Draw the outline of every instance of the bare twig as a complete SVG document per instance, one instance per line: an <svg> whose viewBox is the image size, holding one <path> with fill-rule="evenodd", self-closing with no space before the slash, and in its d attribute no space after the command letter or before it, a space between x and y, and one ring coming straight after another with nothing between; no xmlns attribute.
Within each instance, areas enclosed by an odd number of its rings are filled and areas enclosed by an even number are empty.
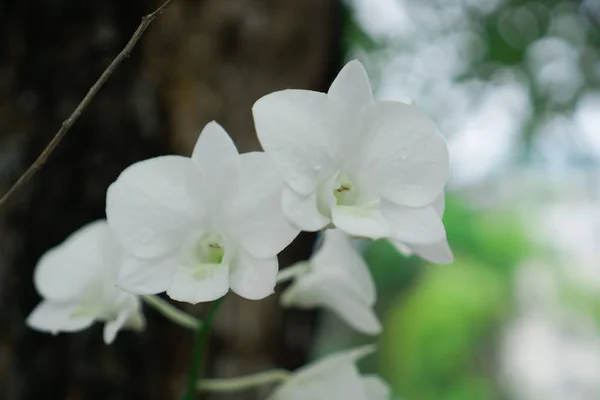
<svg viewBox="0 0 600 400"><path fill-rule="evenodd" d="M83 99L68 118L62 122L61 127L31 166L27 169L6 193L0 198L0 210L4 207L11 196L30 180L40 167L44 165L50 155L90 103L95 96L114 72L126 58L128 58L137 43L153 20L167 8L173 0L168 0L153 12L143 17L141 22L136 30L126 45L105 70L89 90Z"/></svg>

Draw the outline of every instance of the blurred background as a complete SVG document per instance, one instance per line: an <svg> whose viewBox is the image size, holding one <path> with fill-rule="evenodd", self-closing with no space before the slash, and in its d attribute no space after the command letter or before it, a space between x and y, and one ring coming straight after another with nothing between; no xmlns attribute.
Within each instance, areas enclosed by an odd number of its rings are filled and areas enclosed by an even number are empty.
<svg viewBox="0 0 600 400"><path fill-rule="evenodd" d="M259 149L252 127L250 107L261 95L283 88L326 89L346 59L359 58L370 73L377 99L411 101L434 117L450 146L452 175L447 191L445 223L456 260L451 266L437 266L401 256L385 241L364 244L364 254L376 280L379 296L377 310L385 326L377 355L360 364L365 371L378 372L391 384L397 400L596 400L600 394L600 0L203 0L176 0L148 30L129 60L117 71L42 170L0 215L0 399L175 399L180 395L189 358L192 336L148 310L149 325L145 334L121 333L114 346L103 345L99 329L54 337L27 330L23 320L39 299L31 283L31 273L39 256L85 222L103 217L105 190L124 167L138 160L166 153L189 154L202 125L214 118L224 125L243 151ZM161 4L148 0L85 2L73 0L0 1L0 187L4 192L37 155L133 32L141 17ZM217 319L206 366L207 376L235 376L276 366L294 369L313 357L374 340L356 334L330 313L278 309L276 296L260 302L245 301L230 294ZM315 237L303 234L282 257L282 266L309 257ZM218 399L264 399L264 389L231 396L203 397ZM187 310L202 315L201 306Z"/></svg>

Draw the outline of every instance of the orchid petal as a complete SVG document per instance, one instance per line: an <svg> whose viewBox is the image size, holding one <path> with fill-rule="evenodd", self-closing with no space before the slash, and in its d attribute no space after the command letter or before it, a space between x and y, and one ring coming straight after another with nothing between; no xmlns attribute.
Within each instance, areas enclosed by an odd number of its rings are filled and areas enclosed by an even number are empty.
<svg viewBox="0 0 600 400"><path fill-rule="evenodd" d="M376 350L376 345L366 345L338 352L325 357L313 363L299 369L298 374L302 373L303 375L308 376L316 377L329 371L345 366L354 366L354 364L363 358L374 353Z"/></svg>
<svg viewBox="0 0 600 400"><path fill-rule="evenodd" d="M277 282L278 261L276 257L264 259L259 259L241 250L236 256L230 276L230 285L232 290L240 296L252 300L258 300L267 297L273 293Z"/></svg>
<svg viewBox="0 0 600 400"><path fill-rule="evenodd" d="M430 204L443 189L448 177L449 167L449 158L447 146L444 139L439 133L435 124L426 114L414 106L398 102L379 102L367 107L365 111L363 133L356 145L356 168L361 168L361 173L369 175L368 179L377 184L382 197L392 202L406 206L419 207Z"/></svg>
<svg viewBox="0 0 600 400"><path fill-rule="evenodd" d="M307 270L297 276L293 284L289 286L282 295L281 300L282 305L309 308L320 306L324 307L337 314L356 330L366 334L379 334L382 326L372 308L376 300L375 286L367 266L358 252L352 246L346 235L338 230L327 230L322 246L309 261Z"/></svg>
<svg viewBox="0 0 600 400"><path fill-rule="evenodd" d="M44 254L38 263L34 273L34 283L38 291L44 298L58 302L72 300L83 296L86 292L88 283L98 280L105 274L112 275L118 267L118 259L121 251L116 242L112 237L106 222L102 220L91 223L71 234L63 243ZM113 265L107 268L104 261L107 257Z"/></svg>
<svg viewBox="0 0 600 400"><path fill-rule="evenodd" d="M352 113L356 112L361 108L370 104L374 101L370 82L367 74L362 64L357 60L352 60L346 64L342 70L341 70L332 84L328 92L328 96L344 103L348 108L348 112Z"/></svg>
<svg viewBox="0 0 600 400"><path fill-rule="evenodd" d="M387 222L382 216L378 209L355 206L334 206L331 211L332 213L332 219L335 226L348 234L361 237L366 237L374 239L385 237L390 234L390 228Z"/></svg>
<svg viewBox="0 0 600 400"><path fill-rule="evenodd" d="M372 306L376 300L376 288L367 265L360 254L352 245L348 237L341 230L331 229L324 232L324 238L322 246L311 258L310 262L316 272L319 272L332 275L337 275L341 278L347 280L348 284L353 288L357 296L363 300L367 305ZM342 279L336 279L337 282Z"/></svg>
<svg viewBox="0 0 600 400"><path fill-rule="evenodd" d="M207 124L202 131L196 143L192 154L191 159L198 164L208 173L218 169L222 164L230 159L238 156L238 152L232 140L225 130L217 122L213 121Z"/></svg>
<svg viewBox="0 0 600 400"><path fill-rule="evenodd" d="M373 351L373 346L366 346L361 348L336 353L301 368L290 379L281 386L267 400L294 400L321 399L325 397L329 400L372 400L366 396L364 380L360 375L355 363L361 358Z"/></svg>
<svg viewBox="0 0 600 400"><path fill-rule="evenodd" d="M383 379L378 376L374 375L367 375L363 376L363 382L368 400L390 400L392 394L389 386Z"/></svg>
<svg viewBox="0 0 600 400"><path fill-rule="evenodd" d="M364 303L353 293L346 288L341 286L331 286L331 290L326 290L321 291L323 298L323 303L325 304L345 321L354 329L359 332L370 335L376 335L382 332L382 326L372 308Z"/></svg>
<svg viewBox="0 0 600 400"><path fill-rule="evenodd" d="M350 288L339 283L334 279L327 279L322 276L313 275L308 277L299 279L290 286L283 294L281 299L283 306L295 306L303 308L312 308L317 306L321 306L326 308L338 315L353 328L359 332L371 335L377 334L381 332L381 325L371 306L363 302L360 296Z"/></svg>
<svg viewBox="0 0 600 400"><path fill-rule="evenodd" d="M405 256L411 256L415 253L414 252L411 247L404 243L397 241L393 241L393 240L389 242L391 242L399 253L403 254Z"/></svg>
<svg viewBox="0 0 600 400"><path fill-rule="evenodd" d="M287 187L282 190L282 202L281 206L286 217L295 227L302 230L312 232L321 230L331 222L330 218L322 214L319 210L317 200L317 193L314 192L307 196L301 195Z"/></svg>
<svg viewBox="0 0 600 400"><path fill-rule="evenodd" d="M62 332L74 332L84 330L92 325L96 316L94 315L84 315L79 312L79 305L75 303L63 303L48 301L42 301L29 315L26 322L28 326L39 331L49 332L55 334Z"/></svg>
<svg viewBox="0 0 600 400"><path fill-rule="evenodd" d="M136 163L124 170L119 177L108 189L106 211L109 224L117 238L128 251L139 257L151 257L164 255L176 249L188 233L201 219L204 211L198 199L194 195L195 190L199 190L196 185L201 185L202 175L189 158L174 156L163 156Z"/></svg>
<svg viewBox="0 0 600 400"><path fill-rule="evenodd" d="M436 211L440 217L443 217L445 212L445 193L441 192L434 200L432 204L431 205Z"/></svg>
<svg viewBox="0 0 600 400"><path fill-rule="evenodd" d="M197 269L189 265L179 265L167 290L167 295L174 300L196 304L200 302L205 302L212 301L224 296L229 291L229 266L226 262L221 264L211 264L199 266L202 270Z"/></svg>
<svg viewBox="0 0 600 400"><path fill-rule="evenodd" d="M429 206L420 208L415 208L402 206L386 201L382 201L381 207L383 216L389 221L392 233L391 237L396 240L409 244L426 244L435 243L441 240L445 239L445 230L441 218L433 206Z"/></svg>
<svg viewBox="0 0 600 400"><path fill-rule="evenodd" d="M332 166L335 159L340 156L338 146L341 138L337 134L339 130L344 130L339 125L345 121L341 105L329 99L325 93L302 90L282 90L262 97L253 105L253 114L258 137L264 149L273 159L285 181L298 193L308 195L316 188L323 173L333 173Z"/></svg>
<svg viewBox="0 0 600 400"><path fill-rule="evenodd" d="M276 390L274 394L270 396L267 400L299 400L327 398L329 400L375 400L368 397L370 383L365 384L365 379L360 375L355 363L360 359L374 351L374 346L369 346L362 347L344 351L330 355L318 361L300 368L292 377Z"/></svg>
<svg viewBox="0 0 600 400"><path fill-rule="evenodd" d="M447 241L444 240L434 244L427 244L411 245L412 250L418 255L422 258L428 261L439 264L449 264L453 262L454 258L453 253Z"/></svg>
<svg viewBox="0 0 600 400"><path fill-rule="evenodd" d="M117 280L118 286L130 293L141 295L156 294L166 291L174 275L178 265L177 253L159 257L147 259L128 255L124 257Z"/></svg>
<svg viewBox="0 0 600 400"><path fill-rule="evenodd" d="M264 152L253 152L240 155L243 175L239 192L230 212L231 218L231 230L239 239L243 248L257 258L270 258L275 256L291 243L298 234L299 230L291 226L284 216L281 202L282 190L284 184L272 161Z"/></svg>
<svg viewBox="0 0 600 400"><path fill-rule="evenodd" d="M130 311L126 309L122 309L118 314L116 318L105 323L103 331L103 339L106 344L110 344L113 343L119 330L121 330L127 321L129 317Z"/></svg>

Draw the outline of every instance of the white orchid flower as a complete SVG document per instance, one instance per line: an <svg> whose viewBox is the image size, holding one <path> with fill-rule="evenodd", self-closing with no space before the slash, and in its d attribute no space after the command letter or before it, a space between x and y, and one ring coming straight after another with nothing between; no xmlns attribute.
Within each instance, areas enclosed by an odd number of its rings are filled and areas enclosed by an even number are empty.
<svg viewBox="0 0 600 400"><path fill-rule="evenodd" d="M423 112L414 106L398 102L374 102L368 77L362 65L356 60L348 63L339 74L327 93L299 90L283 90L264 96L254 104L253 113L258 137L264 149L273 159L287 184L282 196L282 203L286 216L301 230L314 231L333 225L351 235L372 238L390 238L398 241L419 244L436 242L445 239L445 231L440 218L431 204L444 188L449 172L448 149L434 122Z"/></svg>
<svg viewBox="0 0 600 400"><path fill-rule="evenodd" d="M34 283L43 300L31 313L27 320L27 325L34 329L55 334L62 332L74 332L86 329L96 321L105 321L103 336L105 343L112 343L121 328L142 329L145 323L141 310L141 305L137 296L123 291L116 284L117 272L122 259L122 249L113 236L105 220L101 220L86 225L72 234L61 244L45 253L37 264L34 274Z"/></svg>
<svg viewBox="0 0 600 400"><path fill-rule="evenodd" d="M337 353L301 368L286 382L271 395L267 400L361 400L390 400L391 392L387 384L377 376L360 374L355 364L358 360L375 351L375 346L368 346Z"/></svg>
<svg viewBox="0 0 600 400"><path fill-rule="evenodd" d="M454 262L454 256L445 236L442 240L430 243L411 243L408 241L404 242L396 241L392 241L397 250L401 253L407 256L415 254L428 261L440 264L448 264ZM442 193L432 204L433 207L441 218L444 216L445 203L444 194Z"/></svg>
<svg viewBox="0 0 600 400"><path fill-rule="evenodd" d="M324 307L337 314L351 326L358 331L367 334L377 334L381 332L381 325L373 310L376 299L376 292L374 283L367 266L359 253L352 245L345 233L337 229L325 231L322 246L308 261L299 263L289 268L294 274L295 281L286 289L281 298L281 304L287 307L294 306L302 308Z"/></svg>
<svg viewBox="0 0 600 400"><path fill-rule="evenodd" d="M286 221L281 209L280 199L283 182L266 154L257 152L239 155L231 139L221 126L212 121L203 130L196 144L191 158L179 156L163 156L139 162L127 168L110 187L107 194L107 213L108 221L116 236L130 254L119 273L119 284L128 291L139 294L152 294L166 291L172 299L193 303L214 300L226 294L230 288L240 296L250 299L262 299L274 291L278 267L277 254L289 244L299 232Z"/></svg>

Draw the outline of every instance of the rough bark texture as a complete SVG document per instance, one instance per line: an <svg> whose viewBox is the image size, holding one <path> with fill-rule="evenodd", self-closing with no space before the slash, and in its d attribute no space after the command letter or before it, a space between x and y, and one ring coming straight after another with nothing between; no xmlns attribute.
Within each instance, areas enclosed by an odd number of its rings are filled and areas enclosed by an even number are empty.
<svg viewBox="0 0 600 400"><path fill-rule="evenodd" d="M0 399L179 399L191 350L192 335L148 310L148 329L142 334L122 332L113 346L103 345L99 326L78 334L52 336L27 330L23 321L39 300L32 283L32 271L40 255L85 223L104 216L105 189L126 166L138 160L166 153L189 154L203 124L215 118L235 139L241 152L259 149L251 122L251 104L269 91L285 88L325 89L339 66L340 6L336 0L177 0L156 20L131 57L108 82L48 162L3 213L0 222ZM132 34L142 16L160 4L151 1L5 0L0 3L0 188L4 191L41 150L88 89ZM279 311L276 296L260 302L246 301L230 294L218 315L211 344L207 374L211 376L233 376L276 366L295 368L303 361L310 343L312 320L309 314ZM283 255L282 266L308 256L313 238L304 235ZM220 395L219 399L262 399L265 391L254 391L235 396ZM202 314L201 306L191 311Z"/></svg>

